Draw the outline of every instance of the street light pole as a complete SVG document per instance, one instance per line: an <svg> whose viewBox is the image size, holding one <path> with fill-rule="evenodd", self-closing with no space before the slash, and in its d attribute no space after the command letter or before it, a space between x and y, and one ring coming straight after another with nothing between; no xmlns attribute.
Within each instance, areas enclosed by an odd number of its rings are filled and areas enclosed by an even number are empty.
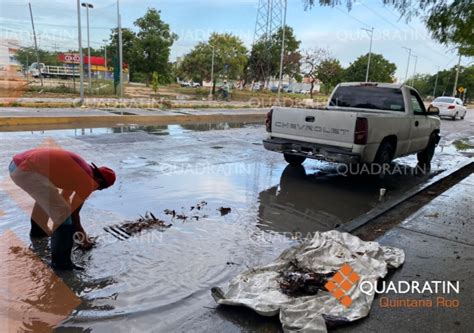
<svg viewBox="0 0 474 333"><path fill-rule="evenodd" d="M108 40L104 39L103 42L105 43L104 46L104 58L105 72L104 79L107 79L108 66L107 61L107 44Z"/></svg>
<svg viewBox="0 0 474 333"><path fill-rule="evenodd" d="M82 42L81 23L80 0L77 0L77 5L78 25L78 43L79 49L80 63L79 61L80 68L79 66L80 74L80 104L82 105L84 101L84 87L83 66L83 57Z"/></svg>
<svg viewBox="0 0 474 333"><path fill-rule="evenodd" d="M122 99L123 95L123 52L122 37L121 20L120 9L119 0L117 0L117 8L118 32L118 36L119 42L118 40L119 54L119 95Z"/></svg>
<svg viewBox="0 0 474 333"><path fill-rule="evenodd" d="M361 28L364 30L368 33L370 33L370 43L369 50L368 61L367 65L365 82L368 82L370 65L371 59L372 47L373 35L374 29L373 27L370 29Z"/></svg>
<svg viewBox="0 0 474 333"><path fill-rule="evenodd" d="M435 83L433 93L433 98L437 97L436 96L436 90L438 81L438 77L440 68L438 65L438 69L436 75Z"/></svg>
<svg viewBox="0 0 474 333"><path fill-rule="evenodd" d="M90 37L89 18L89 8L93 8L93 5L89 3L82 3L82 6L86 8L87 24L87 33L88 53L88 77L89 89L89 93L92 94L92 89L91 70L91 64L90 45Z"/></svg>
<svg viewBox="0 0 474 333"><path fill-rule="evenodd" d="M404 49L408 50L408 60L406 70L405 77L403 81L405 83L407 79L409 66L410 62L411 54L411 48L403 47Z"/></svg>
<svg viewBox="0 0 474 333"><path fill-rule="evenodd" d="M283 72L283 64L284 58L286 30L286 26L287 6L287 0L284 0L285 2L284 6L282 34L281 52L280 59L279 77L278 94L278 100L280 100L282 82Z"/></svg>
<svg viewBox="0 0 474 333"><path fill-rule="evenodd" d="M458 61L456 73L452 96L455 97L456 95L457 88L459 76L460 69L461 55L459 51L459 56Z"/></svg>
<svg viewBox="0 0 474 333"><path fill-rule="evenodd" d="M416 59L415 60L413 74L411 82L411 86L414 87L415 80L415 76L417 63L418 56L414 56L416 55L412 56Z"/></svg>
<svg viewBox="0 0 474 333"><path fill-rule="evenodd" d="M212 53L211 68L211 85L209 97L212 97L213 90L214 78L214 68L215 50L215 46L212 46L211 44L212 49Z"/></svg>
<svg viewBox="0 0 474 333"><path fill-rule="evenodd" d="M43 87L43 80L41 70L39 54L38 50L37 41L34 23L31 5L31 3L28 3L29 7L30 14L32 27L33 33L34 41L36 56L37 65L40 81L41 83L41 87Z"/></svg>

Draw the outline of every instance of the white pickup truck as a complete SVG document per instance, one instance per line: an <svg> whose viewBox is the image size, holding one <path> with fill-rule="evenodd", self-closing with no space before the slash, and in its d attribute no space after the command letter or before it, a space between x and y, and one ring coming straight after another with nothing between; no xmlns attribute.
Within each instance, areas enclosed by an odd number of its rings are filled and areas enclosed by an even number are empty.
<svg viewBox="0 0 474 333"><path fill-rule="evenodd" d="M40 73L42 77L46 78L51 77L64 78L75 77L79 77L80 73L79 69L72 66L48 66L43 63L38 64L35 62L30 65L28 71L34 78L39 77Z"/></svg>
<svg viewBox="0 0 474 333"><path fill-rule="evenodd" d="M382 165L390 164L394 158L417 153L419 164L429 165L439 140L440 126L439 109L431 106L427 109L416 90L405 85L382 83L340 83L333 91L325 109L310 109L274 107L267 113L266 126L268 138L262 142L267 150L283 153L286 161L291 164L298 165L308 158L346 164L371 163Z"/></svg>

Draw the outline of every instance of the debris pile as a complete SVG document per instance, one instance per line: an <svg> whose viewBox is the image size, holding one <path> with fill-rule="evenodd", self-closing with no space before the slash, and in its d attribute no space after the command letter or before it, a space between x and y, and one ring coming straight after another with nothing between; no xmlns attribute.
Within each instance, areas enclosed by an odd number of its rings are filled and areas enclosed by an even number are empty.
<svg viewBox="0 0 474 333"><path fill-rule="evenodd" d="M118 239L123 240L127 239L134 235L141 233L143 231L153 229L165 229L171 227L173 224L168 224L164 221L158 218L151 212L147 212L144 216L139 216L141 217L134 221L126 221L119 225L105 226L104 230ZM174 209L165 209L164 212L165 215L171 216L172 220L178 220L185 221L194 219L197 221L202 218L206 218L209 216L204 213L204 208L208 203L205 201L201 201L190 207L189 210L190 214L184 213L185 207L182 207L181 212L178 212ZM231 212L231 208L227 207L220 207L218 210L222 216L229 214Z"/></svg>
<svg viewBox="0 0 474 333"><path fill-rule="evenodd" d="M139 216L141 217L134 221L125 221L123 224L104 227L104 230L118 239L123 240L127 239L134 235L141 233L143 231L153 229L162 229L171 227L173 224L168 224L164 221L158 218L152 212L148 212L143 216ZM206 218L208 217L203 210L208 203L205 201L201 201L189 208L189 215L183 212L186 208L182 207L182 212L178 212L174 209L165 209L164 214L169 216L173 219L184 221L195 219L197 221L201 218ZM231 208L222 207L218 209L222 216L231 212Z"/></svg>
<svg viewBox="0 0 474 333"><path fill-rule="evenodd" d="M166 209L164 211L165 215L169 215L179 220L185 221L189 219L195 219L196 221L200 218L205 218L208 216L206 215L195 215L189 216L183 213L177 213L176 210ZM191 206L190 209L191 212L196 211L200 211L207 205L207 201L202 201L193 206Z"/></svg>
<svg viewBox="0 0 474 333"><path fill-rule="evenodd" d="M296 297L316 295L319 290L325 290L324 286L327 282L335 273L324 274L312 272L298 271L288 271L281 273L281 278L279 282L281 290L283 293L289 296Z"/></svg>
<svg viewBox="0 0 474 333"><path fill-rule="evenodd" d="M171 227L171 224L166 224L166 222L155 217L152 212L147 212L144 216L140 216L137 220L133 221L127 221L123 224L104 227L104 230L120 240L124 240L145 230L155 229L162 228L167 228Z"/></svg>

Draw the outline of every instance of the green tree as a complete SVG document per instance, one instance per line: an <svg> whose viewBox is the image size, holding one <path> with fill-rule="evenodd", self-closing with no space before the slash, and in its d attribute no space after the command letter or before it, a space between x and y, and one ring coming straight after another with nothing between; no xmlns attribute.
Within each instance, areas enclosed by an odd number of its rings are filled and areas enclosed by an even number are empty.
<svg viewBox="0 0 474 333"><path fill-rule="evenodd" d="M434 38L440 42L449 45L453 45L459 48L462 55L474 56L474 6L471 0L457 0L453 1L439 0L423 0L419 1L397 0L382 0L384 4L393 5L407 21L414 17L423 17L426 25ZM311 7L317 3L323 6L333 6L338 5L343 1L339 0L304 0L305 8ZM344 0L349 10L351 9L352 5L357 0Z"/></svg>
<svg viewBox="0 0 474 333"><path fill-rule="evenodd" d="M265 81L270 75L275 77L279 75L281 52L281 48L283 36L283 30L281 27L271 38L257 42L253 45L250 56L248 66L248 75L250 79L254 79L260 81ZM283 61L283 74L288 75L292 78L296 77L300 71L300 62L302 57L298 50L301 42L297 40L292 27L286 26L285 29L285 51Z"/></svg>
<svg viewBox="0 0 474 333"><path fill-rule="evenodd" d="M390 62L384 58L381 54L372 53L370 66L369 73L369 81L374 82L394 82L394 75L397 68L395 64ZM366 72L368 60L368 54L358 57L345 71L344 74L344 81L352 81L356 82L361 81L365 81Z"/></svg>
<svg viewBox="0 0 474 333"><path fill-rule="evenodd" d="M195 46L184 58L178 68L178 76L200 82L211 79L212 54L214 49L214 84L219 77L231 79L238 79L242 78L247 60L247 51L242 40L236 36L226 33L223 34L213 33L207 42L202 42Z"/></svg>
<svg viewBox="0 0 474 333"><path fill-rule="evenodd" d="M450 96L452 93L456 69L456 65L450 69L442 70L438 72L438 80L436 84L436 74L432 75L426 74L419 74L414 77L414 86L420 93L424 97L433 96L433 91L434 93L434 97L443 96ZM474 99L474 65L467 67L461 67L459 76L458 87L463 87L467 90L465 96L468 101ZM436 91L433 90L436 86ZM462 95L457 97L463 97Z"/></svg>
<svg viewBox="0 0 474 333"><path fill-rule="evenodd" d="M169 62L170 51L171 47L178 37L175 33L171 32L169 25L162 20L160 14L161 12L155 9L149 8L143 17L136 20L134 24L139 30L137 34L136 49L136 55L134 65L138 71L146 74L146 83L149 83L153 72L159 72L160 82L169 82L171 78L171 65Z"/></svg>
<svg viewBox="0 0 474 333"><path fill-rule="evenodd" d="M30 66L32 63L37 61L35 49L32 47L21 47L16 53L14 57L16 61L18 61L23 67ZM46 65L57 66L62 65L58 58L59 52L53 52L40 49L38 51L40 62Z"/></svg>
<svg viewBox="0 0 474 333"><path fill-rule="evenodd" d="M128 68L130 76L130 80L133 81L136 79L136 64L138 55L137 51L138 43L138 39L135 33L130 29L126 28L122 28L122 40L123 58L123 62L128 65ZM107 60L109 64L112 64L113 59L118 57L118 36L117 27L111 30L110 41L107 47L107 54L108 52Z"/></svg>
<svg viewBox="0 0 474 333"><path fill-rule="evenodd" d="M343 77L344 73L344 70L340 63L337 59L333 58L329 58L321 61L321 63L317 67L317 78L323 83L322 87L323 93L328 94L338 83L342 82Z"/></svg>

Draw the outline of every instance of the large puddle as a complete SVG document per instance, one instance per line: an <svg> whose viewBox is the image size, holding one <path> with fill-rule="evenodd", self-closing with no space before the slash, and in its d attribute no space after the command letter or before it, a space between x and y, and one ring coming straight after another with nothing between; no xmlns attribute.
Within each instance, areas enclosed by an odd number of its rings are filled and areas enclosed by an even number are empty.
<svg viewBox="0 0 474 333"><path fill-rule="evenodd" d="M75 252L75 260L87 269L82 273L64 273L61 278L82 298L82 303L62 326L61 331L80 330L91 332L126 331L180 331L186 322L214 305L210 295L211 286L224 286L233 277L248 268L270 262L285 248L316 231L330 230L374 208L379 202L398 195L442 170L443 162L429 175L399 174L382 179L365 176L341 176L333 164L309 161L300 167L287 167L280 155L264 151L259 143L265 134L262 126L251 124L225 124L202 125L134 126L38 132L0 133L0 137L5 144L18 142L17 151L37 145L41 138L57 139L65 147L106 162L117 171L120 180L113 188L94 195L86 204L82 216L86 230L98 238L98 246L89 253ZM169 229L147 231L122 242L104 231L104 227L136 218L148 211L172 225ZM6 196L1 202L0 231L11 229L28 244L28 212L18 209L14 200ZM202 201L208 202L198 213L199 219L180 220L164 213L165 208L191 216L192 207ZM37 252L48 259L47 241L33 244ZM410 157L399 162L410 170L414 160ZM230 207L232 212L222 216L219 207ZM238 325L247 329L255 329L243 319ZM10 157L4 152L0 158L5 164ZM386 189L386 197L380 198L380 188ZM200 332L206 329L190 324L193 329ZM2 180L6 180L6 173L1 173Z"/></svg>

